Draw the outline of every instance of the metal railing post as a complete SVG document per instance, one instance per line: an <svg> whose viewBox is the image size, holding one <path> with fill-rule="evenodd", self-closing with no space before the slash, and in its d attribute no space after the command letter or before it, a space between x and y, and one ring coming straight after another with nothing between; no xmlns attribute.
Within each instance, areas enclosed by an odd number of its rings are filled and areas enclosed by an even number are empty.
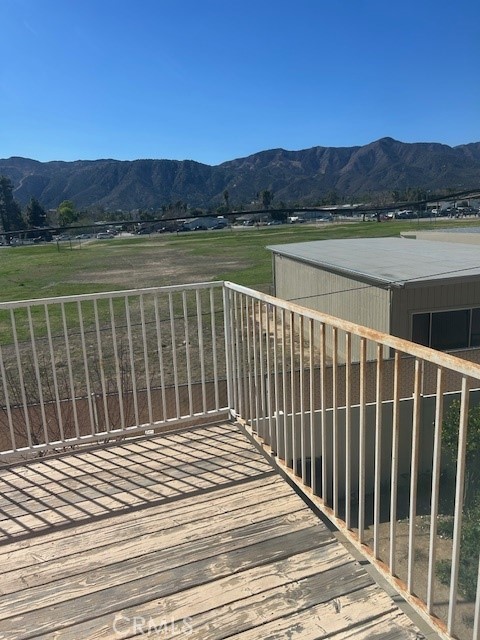
<svg viewBox="0 0 480 640"><path fill-rule="evenodd" d="M232 337L232 323L230 297L230 291L224 284L223 289L223 302L224 324L225 354L226 379L227 383L227 406L231 417L236 418L236 407L233 407L233 373L232 366L231 349L233 348Z"/></svg>

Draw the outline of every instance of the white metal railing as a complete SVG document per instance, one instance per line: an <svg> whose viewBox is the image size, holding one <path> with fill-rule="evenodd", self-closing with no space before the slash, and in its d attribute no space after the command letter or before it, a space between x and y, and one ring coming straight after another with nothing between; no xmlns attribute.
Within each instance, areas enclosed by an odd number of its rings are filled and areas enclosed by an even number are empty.
<svg viewBox="0 0 480 640"><path fill-rule="evenodd" d="M0 304L0 457L11 459L15 455L68 446L144 430L154 426L220 414L226 411L224 317L221 283L204 283L190 286L154 288L33 300Z"/></svg>
<svg viewBox="0 0 480 640"><path fill-rule="evenodd" d="M397 584L403 584L406 595L432 619L444 620L447 634L480 639L479 552L466 544L480 529L480 487L470 485L480 474L471 473L472 435L476 433L468 410L480 401L480 366L476 364L229 283L217 282L16 302L0 304L0 459L8 461L16 457L141 432L162 425L220 417L227 412L244 423L305 493ZM446 442L444 425L453 412L458 424L458 434Z"/></svg>
<svg viewBox="0 0 480 640"><path fill-rule="evenodd" d="M232 335L228 342L229 375L228 386L232 414L243 421L269 452L294 480L367 555L397 584L402 584L407 597L422 609L427 618L437 620L449 635L479 639L480 599L478 586L480 539L480 483L474 487L476 499L467 501L465 475L470 471L467 457L468 431L474 437L474 425L469 426L469 407L479 403L480 365L387 335L230 283L225 283L226 317ZM459 427L452 456L452 432L448 431L450 454L441 430L447 415L456 417ZM477 535L478 546L466 543L470 536Z"/></svg>

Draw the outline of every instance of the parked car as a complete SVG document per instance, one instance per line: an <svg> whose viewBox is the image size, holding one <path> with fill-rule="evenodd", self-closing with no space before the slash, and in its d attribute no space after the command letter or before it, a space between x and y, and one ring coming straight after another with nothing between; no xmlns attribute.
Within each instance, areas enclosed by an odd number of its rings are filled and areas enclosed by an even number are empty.
<svg viewBox="0 0 480 640"><path fill-rule="evenodd" d="M98 232L96 236L97 239L112 239L114 236L111 234L107 232Z"/></svg>

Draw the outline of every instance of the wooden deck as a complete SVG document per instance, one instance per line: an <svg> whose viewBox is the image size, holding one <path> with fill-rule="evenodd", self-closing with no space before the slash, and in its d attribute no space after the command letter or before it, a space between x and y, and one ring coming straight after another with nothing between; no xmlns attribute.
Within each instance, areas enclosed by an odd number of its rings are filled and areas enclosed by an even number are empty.
<svg viewBox="0 0 480 640"><path fill-rule="evenodd" d="M281 477L235 425L225 424L137 439L47 458L0 471L0 639L41 638L68 640L141 637L256 640L282 638L307 640L315 638L408 639L423 637L409 619Z"/></svg>

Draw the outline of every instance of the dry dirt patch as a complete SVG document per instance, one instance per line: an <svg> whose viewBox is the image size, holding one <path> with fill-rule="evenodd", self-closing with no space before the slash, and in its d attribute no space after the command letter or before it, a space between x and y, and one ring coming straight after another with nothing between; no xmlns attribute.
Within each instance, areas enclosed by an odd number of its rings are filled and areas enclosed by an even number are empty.
<svg viewBox="0 0 480 640"><path fill-rule="evenodd" d="M94 282L104 284L118 285L122 288L131 288L185 284L215 280L220 272L238 269L245 265L241 260L223 259L209 260L202 256L193 256L187 252L170 249L157 245L151 245L145 250L145 244L136 256L112 256L111 268L78 273L70 280L74 282Z"/></svg>

